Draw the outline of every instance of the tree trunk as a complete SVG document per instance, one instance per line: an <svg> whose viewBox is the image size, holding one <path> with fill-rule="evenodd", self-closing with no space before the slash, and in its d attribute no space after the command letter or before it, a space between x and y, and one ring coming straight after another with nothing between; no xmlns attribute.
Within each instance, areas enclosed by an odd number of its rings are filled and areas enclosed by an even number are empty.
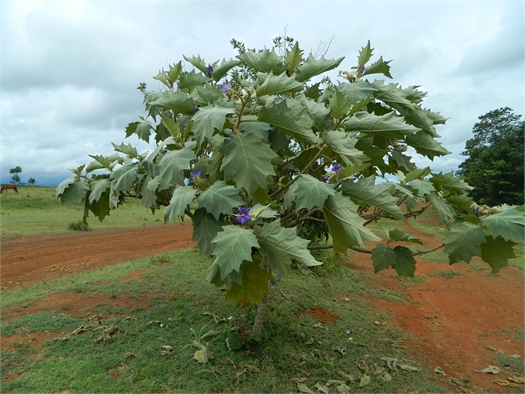
<svg viewBox="0 0 525 394"><path fill-rule="evenodd" d="M263 325L268 307L268 304L280 281L282 277L281 271L276 276L274 280L270 281L269 288L270 292L267 294L263 294L261 303L258 305L258 309L257 313L252 330L252 335L259 336L262 332ZM270 273L270 269L267 255L264 255L262 262L262 268Z"/></svg>

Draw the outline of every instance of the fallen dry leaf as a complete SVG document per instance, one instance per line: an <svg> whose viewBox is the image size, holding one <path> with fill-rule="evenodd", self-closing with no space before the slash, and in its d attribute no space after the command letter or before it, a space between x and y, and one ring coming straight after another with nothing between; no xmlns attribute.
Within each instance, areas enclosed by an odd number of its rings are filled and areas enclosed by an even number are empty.
<svg viewBox="0 0 525 394"><path fill-rule="evenodd" d="M487 374L497 374L501 373L501 370L496 366L492 366L492 365L482 370L474 370L475 372L479 372Z"/></svg>
<svg viewBox="0 0 525 394"><path fill-rule="evenodd" d="M361 378L359 385L359 387L363 387L367 385L371 382L371 380L370 376L366 375L363 375Z"/></svg>
<svg viewBox="0 0 525 394"><path fill-rule="evenodd" d="M326 394L329 394L329 390L328 387L325 386L318 382L315 385L315 386L317 389L319 391Z"/></svg>
<svg viewBox="0 0 525 394"><path fill-rule="evenodd" d="M350 394L351 392L351 391L350 387L345 384L342 384L338 386L337 385L336 389L338 393L343 394Z"/></svg>
<svg viewBox="0 0 525 394"><path fill-rule="evenodd" d="M299 392L304 393L311 394L315 394L310 388L303 383L297 383L298 389Z"/></svg>

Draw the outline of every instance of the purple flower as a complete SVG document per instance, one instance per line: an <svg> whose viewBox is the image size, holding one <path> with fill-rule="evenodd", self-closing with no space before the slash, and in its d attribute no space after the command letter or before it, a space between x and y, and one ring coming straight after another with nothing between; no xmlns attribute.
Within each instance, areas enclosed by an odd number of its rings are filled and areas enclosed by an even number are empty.
<svg viewBox="0 0 525 394"><path fill-rule="evenodd" d="M206 68L206 73L211 74L213 71L213 69L211 65L209 63L208 66Z"/></svg>
<svg viewBox="0 0 525 394"><path fill-rule="evenodd" d="M326 174L322 176L322 178L324 181L328 181L329 180L329 176L330 175Z"/></svg>
<svg viewBox="0 0 525 394"><path fill-rule="evenodd" d="M162 154L165 155L168 151L169 150L165 149L164 150Z"/></svg>
<svg viewBox="0 0 525 394"><path fill-rule="evenodd" d="M190 175L191 179L195 179L193 178L200 176L202 172L203 171L198 171L196 172L191 172Z"/></svg>
<svg viewBox="0 0 525 394"><path fill-rule="evenodd" d="M230 90L231 86L231 85L225 82L223 82L221 89L221 91L225 94L227 94L229 88Z"/></svg>
<svg viewBox="0 0 525 394"><path fill-rule="evenodd" d="M339 173L340 169L341 171L342 166L338 165L334 165L331 170L336 173Z"/></svg>
<svg viewBox="0 0 525 394"><path fill-rule="evenodd" d="M244 208L244 209L239 206L238 208L238 212L239 214L236 218L235 220L239 222L243 225L252 219L251 218L249 215L249 212L251 208Z"/></svg>
<svg viewBox="0 0 525 394"><path fill-rule="evenodd" d="M366 67L364 66L362 66L361 70L363 73L366 69Z"/></svg>
<svg viewBox="0 0 525 394"><path fill-rule="evenodd" d="M195 112L198 112L200 110L200 106L198 105L196 105L195 108Z"/></svg>

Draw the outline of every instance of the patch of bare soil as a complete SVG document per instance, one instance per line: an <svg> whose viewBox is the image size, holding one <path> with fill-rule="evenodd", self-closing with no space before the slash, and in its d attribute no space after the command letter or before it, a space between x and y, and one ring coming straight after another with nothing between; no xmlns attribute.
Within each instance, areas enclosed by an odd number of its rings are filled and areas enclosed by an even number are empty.
<svg viewBox="0 0 525 394"><path fill-rule="evenodd" d="M390 301L368 297L363 297L371 306L392 317L391 324L413 336L404 344L409 352L433 370L438 366L446 375L442 380L452 389L466 391L507 392L507 388L492 382L496 380L504 380L511 371L500 366L501 374L495 375L477 372L497 363L498 352L524 358L524 273L515 267L506 267L494 276L487 270L467 270L476 264L486 264L476 257L469 264L461 263L451 265L441 262L426 262L416 257L417 264L416 277L424 278L424 282L407 283L394 276L392 271L382 271L375 275L368 255L358 255L349 262L350 267L373 276L374 286L395 290L405 294L408 298L403 301ZM410 234L421 240L429 250L439 245L441 240L411 227ZM428 275L445 271L457 271L460 275L449 277Z"/></svg>
<svg viewBox="0 0 525 394"><path fill-rule="evenodd" d="M438 367L446 374L442 379L452 390L471 391L506 392L507 388L497 385L492 381L506 378L509 371L500 366L501 374L491 375L475 372L497 364L497 352L524 357L524 273L513 267L504 268L498 275L489 275L487 271L467 271L471 266L482 261L474 259L470 265L426 262L418 258L416 276L424 278L424 282L407 284L394 276L392 271L383 271L374 276L369 255L361 254L351 259L347 264L353 269L370 274L375 286L397 290L408 297L402 301L389 301L367 297L366 301L379 312L391 316L393 325L413 336L404 344L408 351L431 369ZM108 230L68 235L23 238L1 243L1 290L6 290L63 277L87 270L153 255L175 249L194 247L191 224L172 224L163 226L126 230ZM110 298L69 292L50 295L29 305L4 308L1 313L5 319L46 310L62 311L66 314L81 316L99 303L104 302L128 310L149 305L148 298L137 300L125 297ZM427 248L434 248L442 241L412 227L411 234L420 239ZM319 317L336 323L338 317L320 309L309 311ZM27 341L35 346L46 339L44 334L33 333ZM449 278L428 275L447 270L459 271L460 275ZM121 280L133 280L138 276L131 274ZM5 338L1 340L3 346L12 344Z"/></svg>

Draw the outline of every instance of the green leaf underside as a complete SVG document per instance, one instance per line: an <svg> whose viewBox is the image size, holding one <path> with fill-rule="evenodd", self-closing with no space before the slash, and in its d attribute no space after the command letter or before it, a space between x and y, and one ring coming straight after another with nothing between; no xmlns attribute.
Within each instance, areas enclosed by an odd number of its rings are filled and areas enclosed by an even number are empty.
<svg viewBox="0 0 525 394"><path fill-rule="evenodd" d="M165 190L172 186L177 185L184 186L184 181L183 170L189 169L189 163L197 158L192 150L195 146L195 142L191 142L186 144L184 148L180 150L168 151L161 159L159 163L160 169L160 175L159 190Z"/></svg>
<svg viewBox="0 0 525 394"><path fill-rule="evenodd" d="M372 114L367 114L363 116L352 116L346 121L344 126L346 131L380 135L389 138L399 139L404 137L406 135L411 135L421 130L403 122L403 117L398 117L391 113L388 114L380 116Z"/></svg>
<svg viewBox="0 0 525 394"><path fill-rule="evenodd" d="M252 261L252 247L259 248L259 244L251 229L244 229L238 226L232 225L223 226L223 231L218 233L212 242L216 245L211 254L217 257L213 264L220 268L220 277L222 281L233 271L240 273L240 267L243 261Z"/></svg>
<svg viewBox="0 0 525 394"><path fill-rule="evenodd" d="M344 197L338 192L335 197L329 196L326 201L324 207L324 216L333 240L334 252L346 254L347 250L350 246L356 246L365 247L364 243L367 241L380 241L381 239L362 225L365 221L357 214L357 206L347 198Z"/></svg>
<svg viewBox="0 0 525 394"><path fill-rule="evenodd" d="M284 133L300 141L310 143L317 143L321 140L313 133L312 128L314 121L309 114L308 107L299 101L296 101L289 106L285 100L283 102L276 104L269 108L264 107L259 114L259 121L261 121L272 125L280 130Z"/></svg>
<svg viewBox="0 0 525 394"><path fill-rule="evenodd" d="M447 202L442 199L433 191L428 193L428 199L432 204L434 208L438 211L440 218L440 222L448 225L453 221L455 214L454 210Z"/></svg>
<svg viewBox="0 0 525 394"><path fill-rule="evenodd" d="M270 161L279 156L269 148L269 144L262 141L260 137L251 133L239 135L233 135L225 140L220 150L224 156L222 162L221 169L224 173L225 180L235 182L237 188L245 188L248 193L251 194L260 188L266 188L269 181L268 177L275 175L275 171Z"/></svg>
<svg viewBox="0 0 525 394"><path fill-rule="evenodd" d="M255 260L252 262L245 262L241 265L242 279L241 284L234 282L231 285L226 291L225 299L229 299L243 307L261 303L263 294L269 294L269 289L268 282L274 278L269 273L260 267L260 260Z"/></svg>
<svg viewBox="0 0 525 394"><path fill-rule="evenodd" d="M244 201L240 198L239 194L240 190L221 181L216 181L211 187L204 191L197 197L197 201L200 207L204 208L218 220L221 215L232 214L232 209L241 206L245 205Z"/></svg>
<svg viewBox="0 0 525 394"><path fill-rule="evenodd" d="M393 249L384 244L378 244L372 251L372 260L375 273L389 268L393 268L399 276L408 277L414 277L416 266L416 262L410 249L402 246L397 246Z"/></svg>
<svg viewBox="0 0 525 394"><path fill-rule="evenodd" d="M203 107L192 117L193 121L192 132L194 133L197 144L200 147L206 139L210 140L215 130L222 131L226 120L227 115L234 113L233 109L217 107L209 107Z"/></svg>
<svg viewBox="0 0 525 394"><path fill-rule="evenodd" d="M343 181L343 194L350 197L355 204L368 204L376 207L388 213L399 220L404 218L402 211L397 205L398 199L391 194L392 184L388 183L384 183L375 185L375 177L362 178L354 184L351 180Z"/></svg>
<svg viewBox="0 0 525 394"><path fill-rule="evenodd" d="M191 205L196 195L196 191L193 187L189 186L178 186L175 190L170 201L169 206L165 208L164 213L164 224L171 220L176 221L183 218L185 213L186 208Z"/></svg>
<svg viewBox="0 0 525 394"><path fill-rule="evenodd" d="M259 52L248 51L236 57L242 61L246 63L257 70L268 73L273 72L276 76L286 71L286 65L284 65L281 57L276 54L274 50L270 51L266 48Z"/></svg>
<svg viewBox="0 0 525 394"><path fill-rule="evenodd" d="M137 178L137 166L133 163L128 163L113 171L111 175L111 179L116 179L116 184L113 188L114 190L123 191L129 191Z"/></svg>
<svg viewBox="0 0 525 394"><path fill-rule="evenodd" d="M258 97L266 95L276 95L284 93L297 91L301 89L303 85L302 83L298 82L292 77L288 77L285 72L279 75L275 75L271 74L267 76L263 84L256 89L256 93Z"/></svg>
<svg viewBox="0 0 525 394"><path fill-rule="evenodd" d="M470 263L472 257L477 256L481 256L481 244L486 243L485 236L481 227L470 225L466 223L460 223L456 225L445 235L444 240L445 245L444 252L448 254L450 264L456 263L462 261Z"/></svg>
<svg viewBox="0 0 525 394"><path fill-rule="evenodd" d="M292 258L306 266L315 266L321 264L311 254L307 248L309 241L296 236L296 228L285 228L281 227L279 219L270 223L266 223L261 227L254 228L255 234L259 242L262 255L268 255L270 267L278 270L284 274L288 271Z"/></svg>
<svg viewBox="0 0 525 394"><path fill-rule="evenodd" d="M296 211L306 208L308 211L315 207L322 208L326 199L330 195L335 197L335 190L329 185L320 181L312 176L304 173L296 182L297 186L296 193L297 198Z"/></svg>
<svg viewBox="0 0 525 394"><path fill-rule="evenodd" d="M494 238L501 236L505 241L524 242L524 224L525 218L522 210L521 212L515 208L513 209L509 209L483 218L483 225L486 226L489 231Z"/></svg>
<svg viewBox="0 0 525 394"><path fill-rule="evenodd" d="M61 182L57 189L57 195L60 199L63 204L69 204L76 203L80 201L86 197L86 193L89 192L89 185L85 182L75 182L75 177L71 177Z"/></svg>
<svg viewBox="0 0 525 394"><path fill-rule="evenodd" d="M105 191L111 187L111 181L107 179L104 179L99 181L95 181L91 183L91 192L89 196L89 202L92 203L99 200L101 196Z"/></svg>
<svg viewBox="0 0 525 394"><path fill-rule="evenodd" d="M344 56L338 59L326 59L323 57L316 59L310 54L304 63L297 68L296 73L296 80L300 82L306 81L315 76L338 67L340 63L344 60Z"/></svg>

